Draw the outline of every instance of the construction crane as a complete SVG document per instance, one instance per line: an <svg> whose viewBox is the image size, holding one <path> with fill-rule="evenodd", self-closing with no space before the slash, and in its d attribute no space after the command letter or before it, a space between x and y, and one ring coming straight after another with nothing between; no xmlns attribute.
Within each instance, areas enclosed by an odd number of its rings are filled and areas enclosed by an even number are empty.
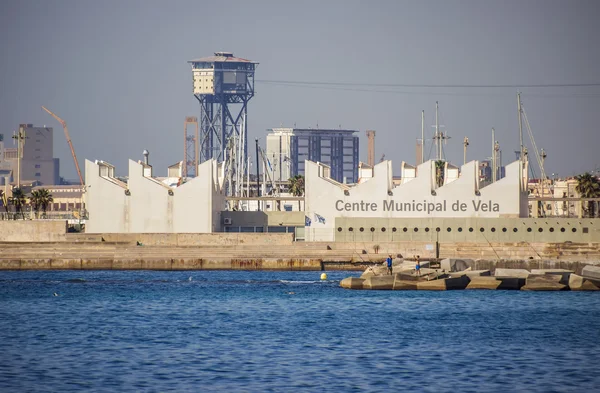
<svg viewBox="0 0 600 393"><path fill-rule="evenodd" d="M44 110L57 120L63 127L67 142L70 148L75 164L76 168L79 178L81 186L84 186L84 181L80 169L74 148L68 132L67 125L65 121L49 110L42 105L42 109Z"/></svg>

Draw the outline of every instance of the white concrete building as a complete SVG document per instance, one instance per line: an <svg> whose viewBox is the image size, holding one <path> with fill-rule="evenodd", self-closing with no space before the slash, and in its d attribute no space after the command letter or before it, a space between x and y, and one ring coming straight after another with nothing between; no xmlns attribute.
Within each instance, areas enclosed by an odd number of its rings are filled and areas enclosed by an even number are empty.
<svg viewBox="0 0 600 393"><path fill-rule="evenodd" d="M198 166L198 176L179 185L170 186L152 176L152 167L141 162L129 161L129 174L127 184L115 178L114 166L106 162L86 160L85 166L86 182L86 205L89 216L86 226L86 232L91 233L208 233L220 231L220 216L226 202L218 172L220 168L215 160L209 160Z"/></svg>
<svg viewBox="0 0 600 393"><path fill-rule="evenodd" d="M527 174L526 165L517 161L507 166L505 177L483 188L479 188L478 161L472 161L462 166L459 173L458 168L448 165L444 169L443 185L437 186L435 161L429 161L417 166L416 171L414 167L403 165L402 178L408 180L395 187L392 178L392 162L387 160L374 166L372 177L364 176L360 184L350 185L340 183L330 178L328 165L306 161L306 177L305 196L307 223L306 240L334 241L336 227L336 219L345 218L359 219L430 218L511 218L528 217L527 194Z"/></svg>

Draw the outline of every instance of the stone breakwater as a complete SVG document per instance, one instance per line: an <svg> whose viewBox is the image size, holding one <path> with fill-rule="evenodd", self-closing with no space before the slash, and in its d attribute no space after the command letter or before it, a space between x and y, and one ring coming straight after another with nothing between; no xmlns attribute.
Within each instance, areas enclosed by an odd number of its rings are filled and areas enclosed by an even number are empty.
<svg viewBox="0 0 600 393"><path fill-rule="evenodd" d="M367 268L360 277L349 277L341 280L340 287L350 289L393 290L446 290L469 289L551 291L569 290L584 291L600 291L600 265L586 265L581 270L581 276L568 269L521 269L497 268L493 270L472 270L473 260L445 259L439 263L433 264L428 261L423 262L419 274L414 268L414 261L394 260L392 274L388 273L387 266L383 264Z"/></svg>

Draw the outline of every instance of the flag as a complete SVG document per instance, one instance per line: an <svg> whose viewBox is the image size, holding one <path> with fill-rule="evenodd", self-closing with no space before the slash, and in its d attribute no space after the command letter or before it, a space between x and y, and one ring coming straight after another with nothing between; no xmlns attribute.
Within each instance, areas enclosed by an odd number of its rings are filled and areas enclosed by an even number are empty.
<svg viewBox="0 0 600 393"><path fill-rule="evenodd" d="M317 222L325 224L326 221L324 217L316 213L313 215L315 215L315 219Z"/></svg>
<svg viewBox="0 0 600 393"><path fill-rule="evenodd" d="M311 224L311 219L307 216L305 216L305 226L310 226Z"/></svg>

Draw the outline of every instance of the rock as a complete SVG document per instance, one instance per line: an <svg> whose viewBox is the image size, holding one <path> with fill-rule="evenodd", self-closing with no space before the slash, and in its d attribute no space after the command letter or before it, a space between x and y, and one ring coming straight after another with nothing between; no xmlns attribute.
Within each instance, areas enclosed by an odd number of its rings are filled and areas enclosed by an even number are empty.
<svg viewBox="0 0 600 393"><path fill-rule="evenodd" d="M363 283L363 289L384 290L392 290L394 286L395 276L393 275L388 275L384 276L372 276L365 279Z"/></svg>
<svg viewBox="0 0 600 393"><path fill-rule="evenodd" d="M600 280L600 266L586 265L582 270L582 276L585 278Z"/></svg>
<svg viewBox="0 0 600 393"><path fill-rule="evenodd" d="M448 272L457 272L462 271L467 269L474 264L472 259L461 259L447 258L442 260L440 266L441 270Z"/></svg>
<svg viewBox="0 0 600 393"><path fill-rule="evenodd" d="M497 277L505 277L524 278L526 279L530 274L529 270L523 269L513 269L501 268L497 268L494 275Z"/></svg>
<svg viewBox="0 0 600 393"><path fill-rule="evenodd" d="M471 280L466 275L462 275L458 277L451 277L428 281L421 281L417 283L417 289L422 290L448 290L465 289Z"/></svg>
<svg viewBox="0 0 600 393"><path fill-rule="evenodd" d="M560 283L561 276L553 275L545 275L543 276L532 276L528 277L526 281L526 285L521 288L521 290L540 291L557 291L561 290L568 289L566 285Z"/></svg>
<svg viewBox="0 0 600 393"><path fill-rule="evenodd" d="M595 291L600 290L600 288L597 284L597 282L594 282L583 277L575 274L570 274L568 285L571 290L578 291Z"/></svg>
<svg viewBox="0 0 600 393"><path fill-rule="evenodd" d="M353 277L349 277L344 279L340 281L340 287L348 289L363 289L363 286L365 279L361 278Z"/></svg>

